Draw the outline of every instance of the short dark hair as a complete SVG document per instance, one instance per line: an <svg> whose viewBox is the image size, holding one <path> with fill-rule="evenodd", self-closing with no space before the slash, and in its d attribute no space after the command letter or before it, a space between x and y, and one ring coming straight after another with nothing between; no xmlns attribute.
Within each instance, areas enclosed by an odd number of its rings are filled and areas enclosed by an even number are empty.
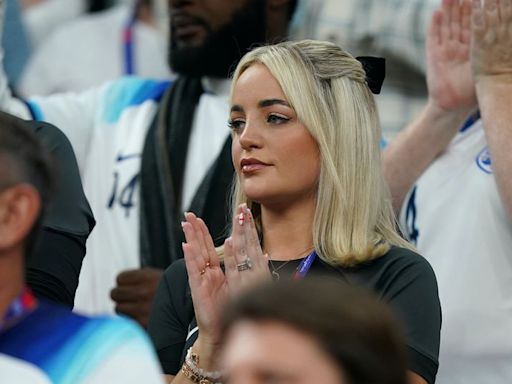
<svg viewBox="0 0 512 384"><path fill-rule="evenodd" d="M40 225L42 217L51 195L54 187L54 181L53 166L51 156L46 148L35 135L28 122L4 112L0 111L0 163L3 165L0 169L0 191L21 183L26 183L31 185L36 189L40 196L41 200L41 212L30 234L26 240L27 249L31 248Z"/></svg>
<svg viewBox="0 0 512 384"><path fill-rule="evenodd" d="M312 336L324 350L336 363L350 384L406 384L406 376L405 347L395 319L385 304L380 302L367 292L352 286L328 278L323 280L317 279L310 279L298 282L294 281L282 282L261 286L243 295L233 303L229 304L224 313L222 324L222 334L225 339L231 327L240 321L275 321L291 327Z"/></svg>

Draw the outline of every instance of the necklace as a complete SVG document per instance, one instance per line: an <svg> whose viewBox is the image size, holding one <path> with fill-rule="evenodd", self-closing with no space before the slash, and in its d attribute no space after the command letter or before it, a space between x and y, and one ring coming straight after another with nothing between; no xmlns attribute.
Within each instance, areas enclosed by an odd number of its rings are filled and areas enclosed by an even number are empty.
<svg viewBox="0 0 512 384"><path fill-rule="evenodd" d="M272 272L271 270L272 278L277 281L280 280L280 275L278 271L288 264L291 260L288 260L276 268L273 263L271 259L269 259L271 266Z"/></svg>
<svg viewBox="0 0 512 384"><path fill-rule="evenodd" d="M289 259L280 265L276 267L275 267L272 259L269 253L269 260L271 268L271 273L273 280L279 281L280 280L280 276L279 271L283 268L289 263L294 260L296 260L305 254L309 254L315 248L312 246L302 251L298 254Z"/></svg>

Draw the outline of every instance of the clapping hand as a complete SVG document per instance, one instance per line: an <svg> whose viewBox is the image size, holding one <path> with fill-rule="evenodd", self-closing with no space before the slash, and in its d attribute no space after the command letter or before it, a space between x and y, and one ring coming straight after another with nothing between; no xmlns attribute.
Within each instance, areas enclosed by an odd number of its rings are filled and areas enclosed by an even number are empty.
<svg viewBox="0 0 512 384"><path fill-rule="evenodd" d="M473 0L472 33L471 58L472 70L477 86L482 83L503 84L512 85L512 0L485 0L482 8L480 0Z"/></svg>
<svg viewBox="0 0 512 384"><path fill-rule="evenodd" d="M430 102L440 109L447 111L470 110L476 106L476 96L470 61L471 29L471 5L470 0L443 0L441 8L435 11L427 34L427 79Z"/></svg>
<svg viewBox="0 0 512 384"><path fill-rule="evenodd" d="M220 312L226 301L248 287L271 278L269 273L267 257L262 252L252 214L245 204L241 204L233 218L232 228L232 236L227 239L224 244L224 257L225 273L221 266L221 262L216 250L212 239L204 222L192 213L185 214L186 221L182 224L185 235L186 241L183 245L184 256L190 284L197 322L200 331L201 339L214 346L218 341L218 324Z"/></svg>

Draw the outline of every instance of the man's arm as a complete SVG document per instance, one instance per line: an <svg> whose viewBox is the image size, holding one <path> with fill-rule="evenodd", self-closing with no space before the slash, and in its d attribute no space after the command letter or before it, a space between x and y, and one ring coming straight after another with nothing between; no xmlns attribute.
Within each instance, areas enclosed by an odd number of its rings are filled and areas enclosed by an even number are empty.
<svg viewBox="0 0 512 384"><path fill-rule="evenodd" d="M512 178L510 172L512 165L512 109L510 99L512 92L512 0L500 0L498 5L495 0L485 0L483 9L479 1L473 1L471 61L476 85L476 91L485 133L491 156L493 171L500 195L508 216L512 218Z"/></svg>
<svg viewBox="0 0 512 384"><path fill-rule="evenodd" d="M427 81L429 92L429 101L420 116L397 136L386 149L383 154L384 173L390 187L395 211L399 212L406 195L412 186L434 159L442 153L453 138L464 121L476 106L476 98L469 60L471 5L469 0L464 0L461 4L456 0L443 0L442 6L434 12L427 33L426 51L427 55Z"/></svg>

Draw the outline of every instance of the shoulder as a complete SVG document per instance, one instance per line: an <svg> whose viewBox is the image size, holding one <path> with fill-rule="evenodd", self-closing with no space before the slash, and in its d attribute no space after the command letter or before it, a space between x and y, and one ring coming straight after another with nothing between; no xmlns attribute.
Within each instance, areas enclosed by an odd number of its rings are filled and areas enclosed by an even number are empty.
<svg viewBox="0 0 512 384"><path fill-rule="evenodd" d="M171 85L171 81L164 81L149 79L144 79L133 76L127 76L109 83L104 90L105 105L104 114L105 121L112 122L117 121L122 113L126 108L139 106L148 101L159 102L165 92Z"/></svg>
<svg viewBox="0 0 512 384"><path fill-rule="evenodd" d="M373 262L376 268L381 269L384 273L393 275L397 273L412 277L416 277L420 275L432 276L435 280L434 272L429 262L424 257L410 249L393 246L388 252Z"/></svg>

